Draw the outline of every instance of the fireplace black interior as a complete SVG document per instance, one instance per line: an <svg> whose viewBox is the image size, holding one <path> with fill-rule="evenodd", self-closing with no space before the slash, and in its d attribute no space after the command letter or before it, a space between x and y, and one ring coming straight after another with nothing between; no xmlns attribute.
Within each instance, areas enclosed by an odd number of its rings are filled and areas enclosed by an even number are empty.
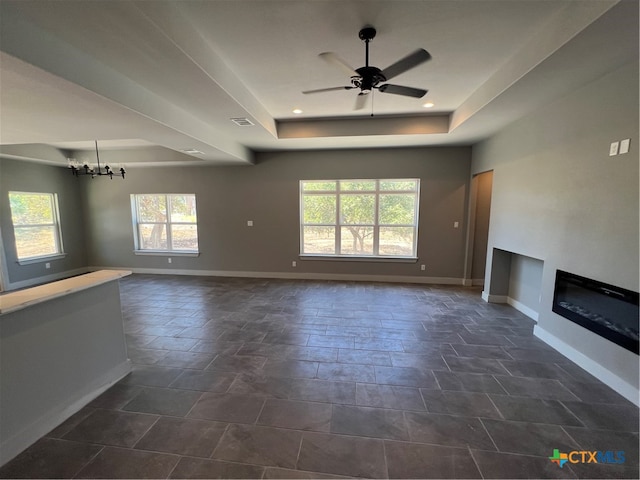
<svg viewBox="0 0 640 480"><path fill-rule="evenodd" d="M637 354L639 353L639 293L562 271L557 270L553 304L552 310L556 313L621 346Z"/></svg>

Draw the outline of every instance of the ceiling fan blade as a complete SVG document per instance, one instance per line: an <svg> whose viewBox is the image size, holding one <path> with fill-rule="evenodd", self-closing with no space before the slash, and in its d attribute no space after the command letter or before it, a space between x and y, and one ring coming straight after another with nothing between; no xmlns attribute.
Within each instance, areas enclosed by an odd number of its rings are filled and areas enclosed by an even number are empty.
<svg viewBox="0 0 640 480"><path fill-rule="evenodd" d="M344 60L336 54L332 52L326 52L318 54L322 59L328 63L336 66L343 70L347 74L351 77L352 76L360 76L353 67L352 67Z"/></svg>
<svg viewBox="0 0 640 480"><path fill-rule="evenodd" d="M361 93L356 96L356 101L354 106L354 110L359 110L363 109L366 105L367 101L369 95Z"/></svg>
<svg viewBox="0 0 640 480"><path fill-rule="evenodd" d="M303 91L302 93L305 94L309 94L325 92L331 91L344 90L349 90L354 88L356 87L350 86L341 86L337 87L332 87L319 89Z"/></svg>
<svg viewBox="0 0 640 480"><path fill-rule="evenodd" d="M384 84L377 88L380 92L406 96L417 98L423 97L427 92L427 90L419 89L411 87L404 86L391 84Z"/></svg>
<svg viewBox="0 0 640 480"><path fill-rule="evenodd" d="M391 65L382 71L382 75L388 80L418 65L431 59L431 55L424 49L419 49Z"/></svg>

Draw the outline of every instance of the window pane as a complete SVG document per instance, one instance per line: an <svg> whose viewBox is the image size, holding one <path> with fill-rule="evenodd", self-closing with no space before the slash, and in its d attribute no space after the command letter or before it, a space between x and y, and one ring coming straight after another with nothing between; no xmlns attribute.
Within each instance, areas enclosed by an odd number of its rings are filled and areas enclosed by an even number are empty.
<svg viewBox="0 0 640 480"><path fill-rule="evenodd" d="M171 222L180 222L197 223L195 195L170 195L171 211Z"/></svg>
<svg viewBox="0 0 640 480"><path fill-rule="evenodd" d="M198 246L197 225L172 225L171 229L172 249L177 250L191 250L198 251Z"/></svg>
<svg viewBox="0 0 640 480"><path fill-rule="evenodd" d="M335 191L337 182L335 181L302 181L302 187L303 191Z"/></svg>
<svg viewBox="0 0 640 480"><path fill-rule="evenodd" d="M375 191L376 185L375 187L376 182L373 180L341 180L340 183L340 187L342 191Z"/></svg>
<svg viewBox="0 0 640 480"><path fill-rule="evenodd" d="M162 250L167 250L166 225L164 224L139 224L140 240L140 245L141 249Z"/></svg>
<svg viewBox="0 0 640 480"><path fill-rule="evenodd" d="M137 195L138 209L138 220L141 222L165 222L167 213L166 202L166 195Z"/></svg>
<svg viewBox="0 0 640 480"><path fill-rule="evenodd" d="M373 225L375 221L375 194L345 194L340 196L341 208L341 224L364 224Z"/></svg>
<svg viewBox="0 0 640 480"><path fill-rule="evenodd" d="M304 213L303 224L336 224L336 195L303 195L303 211Z"/></svg>
<svg viewBox="0 0 640 480"><path fill-rule="evenodd" d="M16 241L17 254L19 259L57 254L58 252L56 241L56 226L44 226L42 227L15 227L14 230Z"/></svg>
<svg viewBox="0 0 640 480"><path fill-rule="evenodd" d="M309 254L335 254L335 227L305 226L303 229L303 249L302 253Z"/></svg>
<svg viewBox="0 0 640 480"><path fill-rule="evenodd" d="M414 255L413 245L415 229L412 227L380 227L379 232L379 255L406 256L410 256Z"/></svg>
<svg viewBox="0 0 640 480"><path fill-rule="evenodd" d="M415 194L381 194L379 200L379 224L401 224L410 225L414 224L415 212Z"/></svg>
<svg viewBox="0 0 640 480"><path fill-rule="evenodd" d="M415 191L417 187L417 180L380 180L380 190L386 191L387 190L394 190Z"/></svg>
<svg viewBox="0 0 640 480"><path fill-rule="evenodd" d="M347 226L345 227L341 227L341 254L350 255L373 255L373 227L351 226Z"/></svg>
<svg viewBox="0 0 640 480"><path fill-rule="evenodd" d="M23 225L46 224L54 224L53 203L53 196L50 194L11 193L9 195L13 226Z"/></svg>

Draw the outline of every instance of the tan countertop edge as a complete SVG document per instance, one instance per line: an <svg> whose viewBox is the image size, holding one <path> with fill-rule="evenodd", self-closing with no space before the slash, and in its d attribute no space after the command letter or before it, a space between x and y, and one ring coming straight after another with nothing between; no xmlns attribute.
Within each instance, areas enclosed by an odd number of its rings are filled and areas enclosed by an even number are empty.
<svg viewBox="0 0 640 480"><path fill-rule="evenodd" d="M133 272L125 270L102 270L85 274L49 283L42 285L0 295L0 315L9 313L26 308L33 305L47 301L73 293L88 289L129 275Z"/></svg>

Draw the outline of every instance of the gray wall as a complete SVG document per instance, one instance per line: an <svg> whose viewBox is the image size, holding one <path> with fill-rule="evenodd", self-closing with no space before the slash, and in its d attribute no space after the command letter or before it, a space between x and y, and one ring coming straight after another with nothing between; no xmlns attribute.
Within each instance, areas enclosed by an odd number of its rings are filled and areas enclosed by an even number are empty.
<svg viewBox="0 0 640 480"><path fill-rule="evenodd" d="M638 65L635 61L574 92L547 105L508 127L493 137L473 147L472 173L494 169L493 193L485 291L491 293L493 248L501 249L540 259L544 262L539 320L539 328L638 389L638 357L551 312L555 271L561 269L638 292L639 237L638 232L638 130ZM625 155L609 157L609 143L631 137L631 151Z"/></svg>
<svg viewBox="0 0 640 480"><path fill-rule="evenodd" d="M510 266L508 297L516 301L535 312L539 312L539 299L540 295L543 270L544 263L540 260L525 256L516 254L512 254Z"/></svg>
<svg viewBox="0 0 640 480"><path fill-rule="evenodd" d="M132 169L125 180L86 182L82 185L91 214L87 216L87 243L89 247L89 266L222 272L299 274L387 275L462 279L463 275L466 208L470 173L470 147L456 148L429 148L259 153L255 167L208 167ZM417 263L344 262L299 260L299 180L305 179L378 178L399 178L416 177L421 179L420 224ZM195 193L197 201L200 257L173 257L171 266L164 256L134 256L130 198L131 193ZM253 220L254 226L248 228L246 220ZM453 228L454 221L460 222L460 228ZM420 264L426 264L426 271L420 271ZM291 263L295 260L299 264L294 268Z"/></svg>
<svg viewBox="0 0 640 480"><path fill-rule="evenodd" d="M55 167L34 163L0 158L0 227L4 248L9 283L14 284L48 276L63 275L67 272L86 267L87 263L83 223L84 213L84 204L78 184L89 179L76 178L65 168ZM64 249L66 258L50 261L51 269L45 269L45 263L38 263L27 265L18 265L8 195L8 191L20 191L58 194L58 198Z"/></svg>

